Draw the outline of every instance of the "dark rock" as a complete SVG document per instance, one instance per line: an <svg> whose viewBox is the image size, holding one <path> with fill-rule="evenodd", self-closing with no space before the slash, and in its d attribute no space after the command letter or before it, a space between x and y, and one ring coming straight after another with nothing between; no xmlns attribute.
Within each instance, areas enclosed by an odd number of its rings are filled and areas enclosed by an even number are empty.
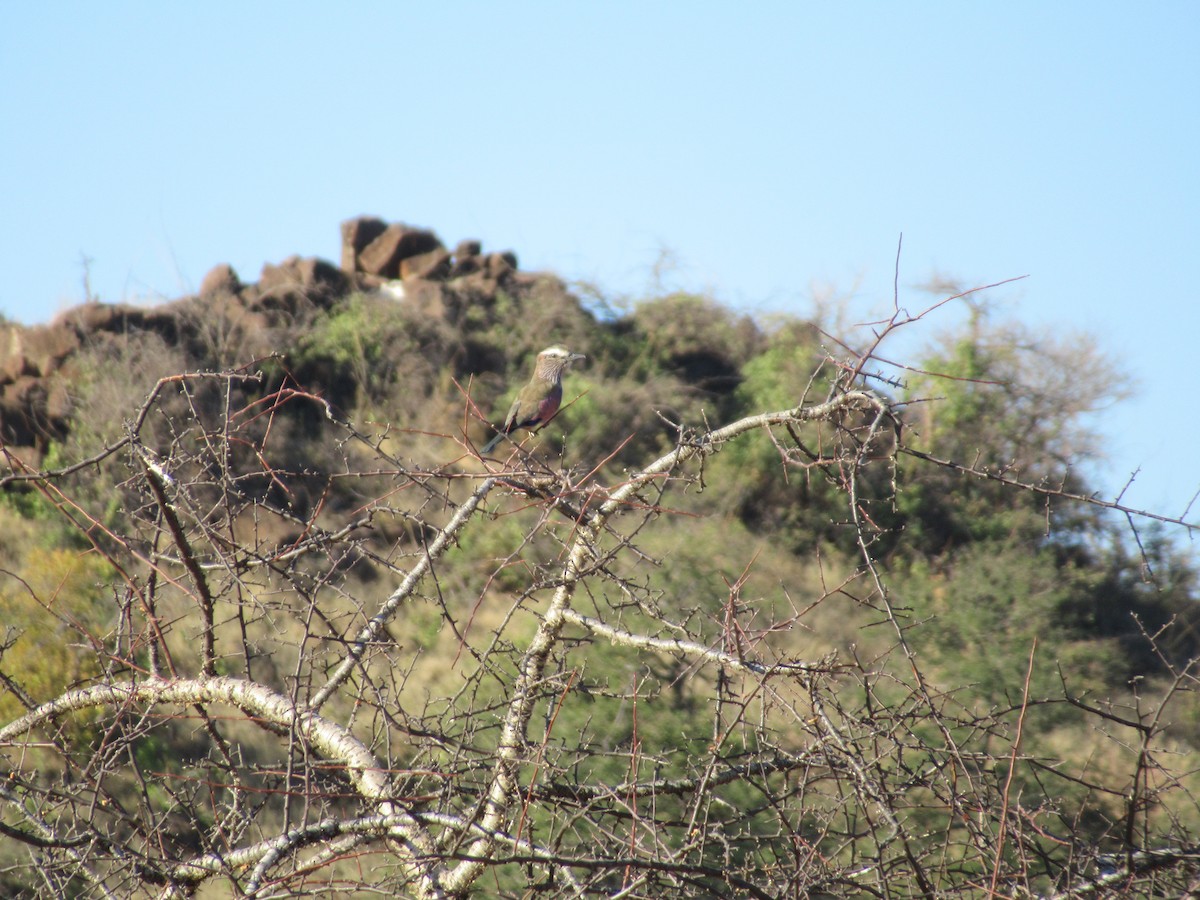
<svg viewBox="0 0 1200 900"><path fill-rule="evenodd" d="M395 224L389 226L359 254L358 265L362 271L388 278L395 278L400 276L400 262L405 259L442 248L441 242L432 231L411 228L405 225Z"/></svg>
<svg viewBox="0 0 1200 900"><path fill-rule="evenodd" d="M405 295L404 302L413 309L418 310L423 318L427 321L444 320L448 318L447 301L449 296L445 288L439 282L420 280L405 284Z"/></svg>
<svg viewBox="0 0 1200 900"><path fill-rule="evenodd" d="M207 298L219 295L232 295L238 293L242 287L241 283L234 269L228 264L223 263L216 266L210 270L202 280L199 293L202 298Z"/></svg>
<svg viewBox="0 0 1200 900"><path fill-rule="evenodd" d="M301 260L300 269L304 285L310 290L318 290L332 297L342 296L348 292L350 285L350 280L339 268L324 260L317 258L308 258Z"/></svg>
<svg viewBox="0 0 1200 900"><path fill-rule="evenodd" d="M453 254L455 260L460 261L479 256L483 247L479 240L462 240L456 247Z"/></svg>
<svg viewBox="0 0 1200 900"><path fill-rule="evenodd" d="M451 278L460 278L474 274L483 270L484 266L484 261L482 256L475 256L461 259L454 259L449 276Z"/></svg>
<svg viewBox="0 0 1200 900"><path fill-rule="evenodd" d="M56 322L74 328L81 337L99 331L115 332L123 330L128 320L128 307L99 303L85 303L66 311L57 318Z"/></svg>
<svg viewBox="0 0 1200 900"><path fill-rule="evenodd" d="M26 357L33 362L32 368L34 374L45 376L57 370L63 361L79 348L80 342L78 335L71 329L53 325L31 327L24 336L22 343Z"/></svg>
<svg viewBox="0 0 1200 900"><path fill-rule="evenodd" d="M0 443L16 445L44 447L48 440L62 437L65 432L63 422L50 420L46 412L48 395L46 379L32 376L23 376L0 390Z"/></svg>
<svg viewBox="0 0 1200 900"><path fill-rule="evenodd" d="M317 258L303 258L293 255L277 265L265 264L260 275L256 303L276 308L303 306L294 299L282 299L289 294L296 294L321 307L327 307L337 298L345 295L350 288L350 280L345 273L328 262Z"/></svg>
<svg viewBox="0 0 1200 900"><path fill-rule="evenodd" d="M12 382L24 376L46 376L57 370L65 359L80 347L80 339L74 329L57 323L26 328L12 326L0 351L0 377L3 381Z"/></svg>
<svg viewBox="0 0 1200 900"><path fill-rule="evenodd" d="M311 320L321 308L310 296L300 289L286 286L279 286L268 290L256 292L252 300L247 301L247 309L256 314L264 315L271 327L283 327L303 325Z"/></svg>
<svg viewBox="0 0 1200 900"><path fill-rule="evenodd" d="M467 298L468 305L490 307L494 302L495 297L500 287L499 280L488 273L483 265L476 271L465 275L458 279L454 283L458 292Z"/></svg>
<svg viewBox="0 0 1200 900"><path fill-rule="evenodd" d="M484 265L484 259L481 255L481 242L477 240L464 240L457 245L453 254L453 263L448 277L457 278L472 274L481 270Z"/></svg>
<svg viewBox="0 0 1200 900"><path fill-rule="evenodd" d="M261 292L273 291L279 288L299 288L303 287L300 269L301 257L294 255L287 258L278 264L264 263L259 278L258 287Z"/></svg>
<svg viewBox="0 0 1200 900"><path fill-rule="evenodd" d="M369 292L377 290L389 281L379 276L370 274L363 272L355 272L350 275L351 285L351 291Z"/></svg>
<svg viewBox="0 0 1200 900"><path fill-rule="evenodd" d="M341 267L346 272L354 272L359 270L359 256L363 250L384 232L388 227L386 222L376 217L362 216L341 223L342 244Z"/></svg>
<svg viewBox="0 0 1200 900"><path fill-rule="evenodd" d="M24 354L22 336L25 330L22 326L13 324L0 328L0 384L9 383L24 375L33 374Z"/></svg>
<svg viewBox="0 0 1200 900"><path fill-rule="evenodd" d="M414 278L422 278L430 280L440 280L446 278L451 272L451 256L445 249L439 248L421 254L403 259L400 264L400 276L405 279Z"/></svg>
<svg viewBox="0 0 1200 900"><path fill-rule="evenodd" d="M80 340L85 341L92 335L100 333L126 334L138 331L148 331L157 333L170 344L178 339L179 326L175 303L156 307L142 307L93 303L85 303L63 313L50 327L60 326L74 329Z"/></svg>
<svg viewBox="0 0 1200 900"><path fill-rule="evenodd" d="M50 380L45 399L45 415L56 431L60 430L64 431L75 406L72 393L67 380L60 376Z"/></svg>
<svg viewBox="0 0 1200 900"><path fill-rule="evenodd" d="M500 253L490 253L485 257L484 270L490 277L500 279L517 270L517 256L511 251L505 251Z"/></svg>

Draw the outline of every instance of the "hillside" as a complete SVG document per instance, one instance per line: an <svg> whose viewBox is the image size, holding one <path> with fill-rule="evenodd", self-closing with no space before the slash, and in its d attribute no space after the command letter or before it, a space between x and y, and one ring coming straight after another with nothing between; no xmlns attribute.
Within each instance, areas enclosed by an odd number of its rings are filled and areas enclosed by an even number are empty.
<svg viewBox="0 0 1200 900"><path fill-rule="evenodd" d="M349 296L386 290L391 297L405 296L405 306L432 329L442 324L455 329L470 312L493 305L501 292L527 297L542 282L561 288L553 279L518 273L514 253L482 253L479 241L462 241L451 254L433 232L364 217L344 222L342 267L320 259L295 257L264 266L257 283L244 284L230 265L217 265L204 277L198 295L151 307L87 303L63 313L50 324L32 327L5 324L0 349L0 435L9 447L39 447L66 435L73 413L70 385L83 357L122 354L129 340L156 340L187 367L220 368L288 351L318 319L342 308ZM452 361L458 365L497 365L501 360L493 356L472 360L468 346Z"/></svg>
<svg viewBox="0 0 1200 900"><path fill-rule="evenodd" d="M1186 524L1097 501L1078 472L1103 443L1086 414L1121 395L1121 381L1086 336L1040 335L991 318L972 291L968 326L937 338L925 358L886 364L891 333L928 325L898 316L869 333L796 318L759 322L698 296L669 293L620 310L471 240L448 249L433 231L364 217L343 223L341 263L295 258L265 267L255 284L220 264L193 295L150 308L87 303L42 326L0 325L0 603L9 615L0 661L0 881L8 895L139 896L275 896L373 889L411 896L983 896L1183 893L1197 880L1197 573L1172 547ZM565 378L563 408L546 428L478 454L546 345L587 355Z"/></svg>

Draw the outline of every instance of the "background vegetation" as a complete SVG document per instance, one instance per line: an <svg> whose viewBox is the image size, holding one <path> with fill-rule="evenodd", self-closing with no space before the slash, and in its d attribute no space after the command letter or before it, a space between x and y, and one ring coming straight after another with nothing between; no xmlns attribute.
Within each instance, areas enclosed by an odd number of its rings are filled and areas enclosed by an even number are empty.
<svg viewBox="0 0 1200 900"><path fill-rule="evenodd" d="M1123 396L1117 370L1086 336L1036 336L974 304L965 327L937 338L908 368L882 367L875 338L791 318L758 323L700 296L652 296L621 313L583 305L555 279L523 280L485 297L445 291L441 310L357 292L277 326L273 358L239 360L236 328L181 306L180 341L141 331L83 349L62 376L73 396L71 428L31 473L11 451L0 497L0 680L0 882L7 896L284 896L369 890L428 896L1081 896L1184 893L1198 885L1197 572L1174 540L1192 527L1097 503L1084 474L1104 446L1091 414ZM565 408L549 428L485 462L474 453L527 375L533 353L554 342L589 356L567 379ZM896 317L878 330L932 327Z"/></svg>

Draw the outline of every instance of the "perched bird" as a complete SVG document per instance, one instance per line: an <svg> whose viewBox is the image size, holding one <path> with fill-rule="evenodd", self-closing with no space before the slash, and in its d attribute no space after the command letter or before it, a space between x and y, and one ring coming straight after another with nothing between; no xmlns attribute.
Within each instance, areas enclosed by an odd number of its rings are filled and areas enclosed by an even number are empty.
<svg viewBox="0 0 1200 900"><path fill-rule="evenodd" d="M511 406L504 423L497 433L481 450L481 454L488 454L506 437L519 428L534 429L550 421L558 411L562 396L562 376L566 367L573 362L585 359L584 355L571 352L556 346L545 349L538 354L532 379L519 393Z"/></svg>

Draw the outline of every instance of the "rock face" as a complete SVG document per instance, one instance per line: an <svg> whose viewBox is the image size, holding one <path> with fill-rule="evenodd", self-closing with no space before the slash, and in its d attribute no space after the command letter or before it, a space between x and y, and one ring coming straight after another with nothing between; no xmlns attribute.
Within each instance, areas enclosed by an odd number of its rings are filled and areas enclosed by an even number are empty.
<svg viewBox="0 0 1200 900"><path fill-rule="evenodd" d="M400 224L394 224L389 226L358 254L358 266L361 271L386 278L400 277L400 264L407 259L443 249L440 241L432 231L414 228Z"/></svg>
<svg viewBox="0 0 1200 900"><path fill-rule="evenodd" d="M208 298L225 295L235 295L241 290L242 285L234 269L228 264L219 264L209 271L201 282L199 294L201 298Z"/></svg>
<svg viewBox="0 0 1200 900"><path fill-rule="evenodd" d="M44 447L47 442L65 433L67 406L51 387L53 383L51 377L81 344L77 331L68 325L53 324L25 328L15 325L5 325L0 333L0 445Z"/></svg>
<svg viewBox="0 0 1200 900"><path fill-rule="evenodd" d="M425 316L454 324L473 306L490 306L499 290L515 278L531 284L530 276L519 276L516 255L509 251L484 254L479 240L462 240L450 252L433 231L364 215L341 223L341 267L319 258L292 256L277 264L265 264L256 284L244 284L230 264L217 264L203 277L198 294L152 308L89 302L67 311L48 324L29 327L0 323L0 447L44 449L50 441L62 439L70 426L70 361L81 349L138 335L156 336L168 345L207 351L236 342L239 351L258 357L288 348L275 346L279 333L292 333L354 291L389 288L388 293L420 308Z"/></svg>
<svg viewBox="0 0 1200 900"><path fill-rule="evenodd" d="M308 306L327 308L335 301L349 292L352 286L350 278L340 269L324 260L292 256L277 265L267 264L263 267L252 304L265 308L283 309L296 314Z"/></svg>
<svg viewBox="0 0 1200 900"><path fill-rule="evenodd" d="M42 377L50 374L58 368L62 361L79 347L79 338L75 329L43 325L23 329L10 325L0 355L0 380L14 381L24 376Z"/></svg>
<svg viewBox="0 0 1200 900"><path fill-rule="evenodd" d="M510 251L483 255L481 242L477 240L463 240L449 252L433 231L402 224L388 224L376 217L363 216L342 222L342 268L347 274L387 279L422 279L432 281L445 281L481 274L495 282L518 271L517 256Z"/></svg>
<svg viewBox="0 0 1200 900"><path fill-rule="evenodd" d="M439 247L430 251L403 259L400 263L400 277L405 279L412 278L423 278L431 280L444 280L451 272L451 254L443 248Z"/></svg>
<svg viewBox="0 0 1200 900"><path fill-rule="evenodd" d="M388 226L384 220L378 218L365 216L343 222L341 226L342 244L341 268L348 272L363 271L359 264L359 254L386 230Z"/></svg>
<svg viewBox="0 0 1200 900"><path fill-rule="evenodd" d="M0 387L0 442L17 446L44 447L47 441L59 436L59 430L49 416L49 394L44 380L33 376L23 375Z"/></svg>

